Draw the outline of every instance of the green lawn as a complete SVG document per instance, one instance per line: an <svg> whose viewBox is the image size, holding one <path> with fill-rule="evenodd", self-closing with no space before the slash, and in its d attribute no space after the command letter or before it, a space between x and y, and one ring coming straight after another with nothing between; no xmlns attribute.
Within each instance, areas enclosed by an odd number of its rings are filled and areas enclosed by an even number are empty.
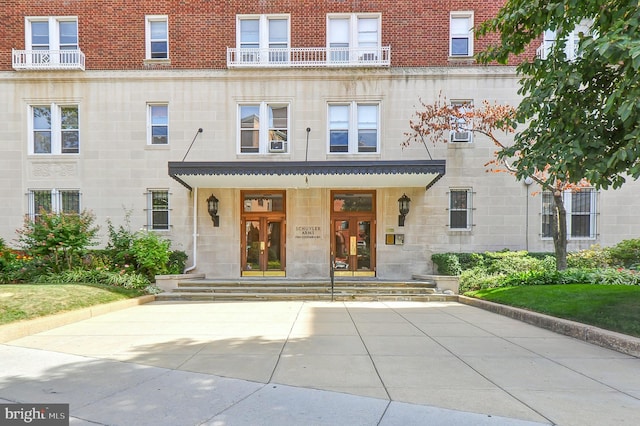
<svg viewBox="0 0 640 426"><path fill-rule="evenodd" d="M0 325L8 323L87 307L135 297L145 294L141 291L107 286L72 284L1 284L0 289Z"/></svg>
<svg viewBox="0 0 640 426"><path fill-rule="evenodd" d="M640 286L622 285L587 285L574 284L570 285L547 285L512 287L482 290L465 293L465 295L503 304L522 308L558 317L576 321L606 329L630 335L640 337Z"/></svg>

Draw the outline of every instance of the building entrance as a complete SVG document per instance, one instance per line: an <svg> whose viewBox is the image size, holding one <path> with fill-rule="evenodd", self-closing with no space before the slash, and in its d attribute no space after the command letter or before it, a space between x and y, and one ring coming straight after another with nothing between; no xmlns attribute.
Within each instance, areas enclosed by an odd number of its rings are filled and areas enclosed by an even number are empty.
<svg viewBox="0 0 640 426"><path fill-rule="evenodd" d="M285 228L285 191L278 192L262 193L243 191L242 195L241 244L241 254L242 276L285 276L285 243L286 239Z"/></svg>
<svg viewBox="0 0 640 426"><path fill-rule="evenodd" d="M331 253L334 260L335 276L375 276L376 248L375 233L375 192L355 191L332 191L331 227L333 235L331 242Z"/></svg>

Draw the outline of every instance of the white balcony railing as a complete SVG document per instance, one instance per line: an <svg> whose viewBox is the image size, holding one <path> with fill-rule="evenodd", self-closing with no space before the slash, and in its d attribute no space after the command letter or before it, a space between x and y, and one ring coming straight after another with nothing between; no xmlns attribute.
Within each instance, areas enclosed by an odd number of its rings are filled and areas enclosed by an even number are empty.
<svg viewBox="0 0 640 426"><path fill-rule="evenodd" d="M85 70L85 54L80 50L14 50L12 52L13 69L18 70Z"/></svg>
<svg viewBox="0 0 640 426"><path fill-rule="evenodd" d="M386 67L390 66L390 46L373 48L283 48L261 49L227 48L227 68L283 68L306 67Z"/></svg>

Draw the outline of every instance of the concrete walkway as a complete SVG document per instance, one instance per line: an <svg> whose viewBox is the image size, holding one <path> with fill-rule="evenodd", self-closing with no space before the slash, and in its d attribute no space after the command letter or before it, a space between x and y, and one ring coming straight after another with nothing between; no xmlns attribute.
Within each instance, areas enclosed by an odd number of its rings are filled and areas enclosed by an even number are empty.
<svg viewBox="0 0 640 426"><path fill-rule="evenodd" d="M640 416L640 359L586 343L460 303L367 302L278 302L190 303L153 302L66 325L0 345L0 402L69 403L73 424L132 425L497 425L552 424L567 425L636 425Z"/></svg>

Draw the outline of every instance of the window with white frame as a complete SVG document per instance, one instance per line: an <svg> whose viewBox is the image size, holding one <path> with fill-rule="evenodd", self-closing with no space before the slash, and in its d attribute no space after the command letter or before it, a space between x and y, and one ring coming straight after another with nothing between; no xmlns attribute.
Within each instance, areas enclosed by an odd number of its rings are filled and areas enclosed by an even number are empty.
<svg viewBox="0 0 640 426"><path fill-rule="evenodd" d="M379 105L376 103L363 103L352 102L348 103L333 103L328 105L328 141L329 145L328 150L331 153L375 153L379 152Z"/></svg>
<svg viewBox="0 0 640 426"><path fill-rule="evenodd" d="M449 193L449 228L453 230L467 231L472 229L472 190L467 188L461 189L451 189Z"/></svg>
<svg viewBox="0 0 640 426"><path fill-rule="evenodd" d="M237 44L240 48L239 58L241 62L284 62L289 60L289 52L290 32L289 17L286 15L239 15L237 18ZM262 54L262 50L268 52L268 54Z"/></svg>
<svg viewBox="0 0 640 426"><path fill-rule="evenodd" d="M473 56L473 34L474 16L473 12L467 11L463 12L451 12L450 17L450 57L468 57Z"/></svg>
<svg viewBox="0 0 640 426"><path fill-rule="evenodd" d="M259 102L261 103L245 104L239 105L239 153L287 153L289 149L288 143L289 125L289 108L288 104L282 103L275 103Z"/></svg>
<svg viewBox="0 0 640 426"><path fill-rule="evenodd" d="M29 136L29 154L78 154L80 141L79 134L79 118L78 105L53 104L33 105L29 106L29 114L30 118L29 125L30 129Z"/></svg>
<svg viewBox="0 0 640 426"><path fill-rule="evenodd" d="M48 213L57 213L80 214L80 193L78 190L62 189L43 189L41 190L30 190L28 194L28 214L31 220L36 220L43 212Z"/></svg>
<svg viewBox="0 0 640 426"><path fill-rule="evenodd" d="M597 214L596 205L596 198L597 192L592 188L582 188L584 189L563 192L563 201L566 212L568 237L574 239L592 239L596 237L596 218ZM553 238L553 219L554 201L553 194L548 191L542 192L542 212L541 219L542 227L541 232L542 238Z"/></svg>
<svg viewBox="0 0 640 426"><path fill-rule="evenodd" d="M147 228L151 230L169 230L170 223L169 220L169 192L165 189L150 189L147 193Z"/></svg>
<svg viewBox="0 0 640 426"><path fill-rule="evenodd" d="M148 138L147 140L149 145L168 145L168 126L169 122L168 117L168 104L148 104Z"/></svg>
<svg viewBox="0 0 640 426"><path fill-rule="evenodd" d="M150 15L146 17L146 59L169 59L168 21L168 17L165 15Z"/></svg>
<svg viewBox="0 0 640 426"><path fill-rule="evenodd" d="M26 20L26 26L25 43L27 50L36 50L49 52L56 51L76 51L79 49L78 32L78 22L76 17L28 17ZM76 58L72 55L57 55L51 56L43 52L43 54L34 57L37 62L49 62L59 58L60 62L70 61Z"/></svg>
<svg viewBox="0 0 640 426"><path fill-rule="evenodd" d="M451 106L455 111L455 115L451 117L451 122L452 128L450 138L451 136L451 142L460 143L468 143L472 142L473 133L472 130L472 120L468 117L464 115L471 112L473 108L473 102L470 100L451 100Z"/></svg>
<svg viewBox="0 0 640 426"><path fill-rule="evenodd" d="M380 59L381 34L380 14L342 14L336 15L332 14L327 16L327 40L329 52L328 60L332 62L340 62L375 61Z"/></svg>

